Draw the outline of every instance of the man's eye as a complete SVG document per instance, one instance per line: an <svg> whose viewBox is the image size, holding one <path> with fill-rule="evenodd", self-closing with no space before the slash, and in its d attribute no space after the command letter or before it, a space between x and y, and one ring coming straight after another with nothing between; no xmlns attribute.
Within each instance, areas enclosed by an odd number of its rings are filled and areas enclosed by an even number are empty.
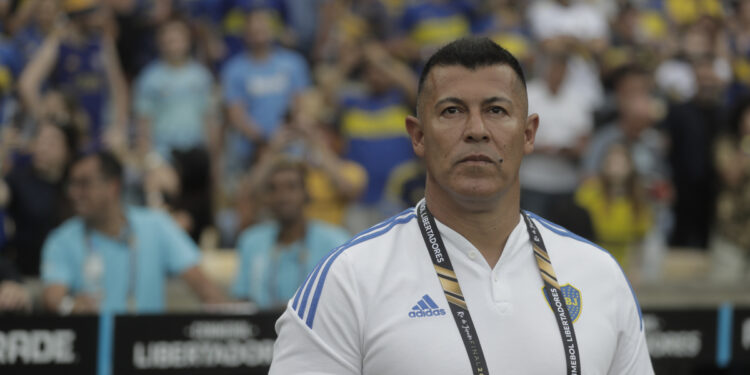
<svg viewBox="0 0 750 375"><path fill-rule="evenodd" d="M459 109L456 107L446 107L442 112L443 115L450 115L459 113Z"/></svg>
<svg viewBox="0 0 750 375"><path fill-rule="evenodd" d="M490 112L494 114L505 114L508 112L503 108L498 106L494 106L490 108Z"/></svg>

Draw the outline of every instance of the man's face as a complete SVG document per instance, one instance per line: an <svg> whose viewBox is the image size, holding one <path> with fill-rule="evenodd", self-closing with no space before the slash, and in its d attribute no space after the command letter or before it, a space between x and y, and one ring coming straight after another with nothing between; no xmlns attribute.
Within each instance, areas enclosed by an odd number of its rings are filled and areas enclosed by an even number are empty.
<svg viewBox="0 0 750 375"><path fill-rule="evenodd" d="M436 66L428 75L420 98L419 119L412 117L407 118L407 126L415 153L424 159L428 173L427 190L433 185L459 199L482 200L496 198L513 186L518 186L518 172L523 155L531 153L538 122L538 115L527 116L527 101L524 87L512 69L504 65L495 65L471 70L461 66Z"/></svg>
<svg viewBox="0 0 750 375"><path fill-rule="evenodd" d="M75 163L72 167L69 182L69 192L70 198L76 213L78 215L85 219L95 219L101 216L110 202L119 198L115 181L109 181L104 178L101 173L98 159L93 157L89 157Z"/></svg>
<svg viewBox="0 0 750 375"><path fill-rule="evenodd" d="M177 22L172 22L163 28L159 36L159 47L163 56L168 59L180 59L184 58L189 54L190 42L189 30L184 24Z"/></svg>
<svg viewBox="0 0 750 375"><path fill-rule="evenodd" d="M43 170L47 170L59 166L67 161L69 157L69 153L62 130L50 124L42 123L40 127L39 131L31 145L33 156L33 162L36 167Z"/></svg>
<svg viewBox="0 0 750 375"><path fill-rule="evenodd" d="M245 29L245 39L248 45L252 48L261 48L266 47L272 43L274 38L273 29L272 16L268 11L262 10L252 11L247 17Z"/></svg>
<svg viewBox="0 0 750 375"><path fill-rule="evenodd" d="M306 197L306 193L303 179L299 171L292 169L283 169L271 174L267 185L269 206L276 219L282 222L286 222L294 220L303 214Z"/></svg>

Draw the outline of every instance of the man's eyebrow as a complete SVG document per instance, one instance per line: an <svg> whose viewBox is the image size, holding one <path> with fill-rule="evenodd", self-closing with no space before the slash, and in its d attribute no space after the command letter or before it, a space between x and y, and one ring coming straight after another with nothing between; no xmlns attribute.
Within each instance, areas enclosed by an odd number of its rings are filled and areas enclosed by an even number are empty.
<svg viewBox="0 0 750 375"><path fill-rule="evenodd" d="M511 99L504 97L500 97L494 96L496 97L491 97L483 100L482 103L484 105L497 101L504 102L510 105L513 105L513 101Z"/></svg>
<svg viewBox="0 0 750 375"><path fill-rule="evenodd" d="M466 103L462 100L458 98L454 97L448 97L439 100L436 102L435 107L436 108L443 104L444 103L452 103L464 106L466 106Z"/></svg>
<svg viewBox="0 0 750 375"><path fill-rule="evenodd" d="M466 102L458 98L454 97L449 97L438 100L435 105L436 108L445 103L452 103L464 106L466 106ZM500 102L504 102L510 105L513 105L513 101L511 99L504 97L494 96L489 98L482 100L482 105L487 105L487 104L499 101Z"/></svg>

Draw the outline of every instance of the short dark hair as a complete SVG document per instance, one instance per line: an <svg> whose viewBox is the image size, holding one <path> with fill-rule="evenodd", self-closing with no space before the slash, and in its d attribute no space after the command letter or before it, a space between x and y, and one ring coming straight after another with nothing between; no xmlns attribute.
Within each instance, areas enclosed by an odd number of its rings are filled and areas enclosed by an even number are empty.
<svg viewBox="0 0 750 375"><path fill-rule="evenodd" d="M122 164L116 156L111 151L98 149L96 150L87 151L78 155L73 164L74 165L85 159L94 158L99 161L99 169L104 179L109 181L114 180L121 184L123 177L123 168Z"/></svg>
<svg viewBox="0 0 750 375"><path fill-rule="evenodd" d="M631 77L650 77L649 71L642 66L634 63L629 63L621 66L615 69L610 73L609 82L612 89L617 90L623 82L627 79Z"/></svg>
<svg viewBox="0 0 750 375"><path fill-rule="evenodd" d="M306 189L305 182L308 172L306 163L302 160L286 155L280 155L271 160L265 179L266 185L266 189L270 188L269 184L271 177L280 172L285 171L293 171L299 175L301 183Z"/></svg>
<svg viewBox="0 0 750 375"><path fill-rule="evenodd" d="M441 48L429 58L422 71L419 79L418 88L418 96L422 92L425 80L431 70L436 66L453 66L457 65L465 67L472 70L482 67L497 65L507 65L511 67L525 88L526 86L526 80L521 66L517 59L508 51L487 37L466 37L454 41L446 45Z"/></svg>

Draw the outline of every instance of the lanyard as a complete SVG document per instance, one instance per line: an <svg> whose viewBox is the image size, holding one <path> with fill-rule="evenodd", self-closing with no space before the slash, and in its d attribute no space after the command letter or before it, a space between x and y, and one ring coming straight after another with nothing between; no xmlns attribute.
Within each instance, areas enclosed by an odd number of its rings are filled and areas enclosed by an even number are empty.
<svg viewBox="0 0 750 375"><path fill-rule="evenodd" d="M122 242L127 244L129 252L129 263L127 302L127 307L131 312L135 311L135 285L137 266L137 247L134 233L129 222L120 238L117 242ZM93 231L89 226L86 226L84 230L84 240L87 256L87 263L93 258L98 256L103 265L102 254L96 254L94 249L92 237ZM102 268L102 272L106 272L106 270ZM103 283L101 279L98 282ZM99 287L103 289L103 285Z"/></svg>
<svg viewBox="0 0 750 375"><path fill-rule="evenodd" d="M295 243L287 247L283 247L277 242L271 251L270 267L265 270L267 280L268 294L270 306L277 307L287 303L289 297L285 295L283 291L279 292L278 278L281 268L279 264L279 259L284 251L297 251L297 260L298 272L297 280L293 283L298 284L304 280L308 272L307 267L308 251L307 240L305 237L304 245L300 242ZM284 268L290 265L283 264ZM293 246L298 243L300 246Z"/></svg>
<svg viewBox="0 0 750 375"><path fill-rule="evenodd" d="M455 273L444 244L440 235L434 218L427 208L425 203L421 203L418 207L419 218L418 223L429 254L432 261L467 352L474 375L489 375L488 369L477 333ZM551 306L559 328L566 359L567 375L580 375L580 357L574 329L567 306L563 301L561 290L544 244L536 226L523 210L522 215L526 224L541 277L544 283L544 294Z"/></svg>

